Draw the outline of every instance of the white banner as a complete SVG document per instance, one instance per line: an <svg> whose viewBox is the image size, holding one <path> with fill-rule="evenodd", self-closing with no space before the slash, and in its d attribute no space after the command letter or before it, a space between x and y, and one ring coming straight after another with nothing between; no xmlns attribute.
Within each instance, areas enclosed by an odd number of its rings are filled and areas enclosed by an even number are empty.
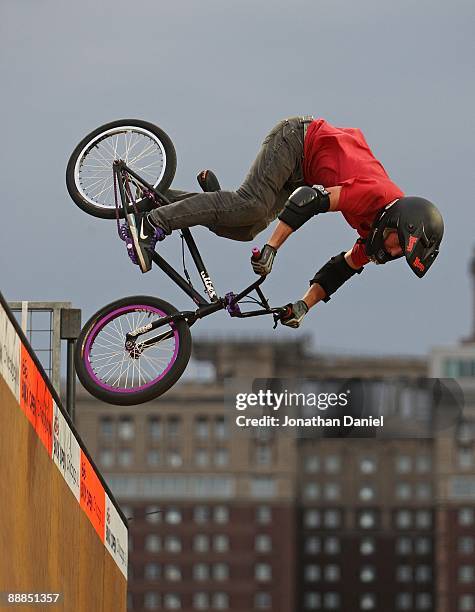
<svg viewBox="0 0 475 612"><path fill-rule="evenodd" d="M106 509L105 532L104 542L107 549L110 553L126 579L127 579L128 553L128 531L116 509L106 493L105 496Z"/></svg>
<svg viewBox="0 0 475 612"><path fill-rule="evenodd" d="M2 305L0 305L0 374L5 380L19 402L20 374L20 339L15 329Z"/></svg>
<svg viewBox="0 0 475 612"><path fill-rule="evenodd" d="M53 402L53 431L52 458L78 501L80 498L80 446L66 420L57 405Z"/></svg>

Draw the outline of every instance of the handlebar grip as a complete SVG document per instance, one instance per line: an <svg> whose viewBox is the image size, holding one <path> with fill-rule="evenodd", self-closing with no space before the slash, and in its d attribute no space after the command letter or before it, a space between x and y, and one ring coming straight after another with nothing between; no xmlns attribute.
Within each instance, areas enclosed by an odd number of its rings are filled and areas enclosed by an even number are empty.
<svg viewBox="0 0 475 612"><path fill-rule="evenodd" d="M259 248L258 247L254 247L252 250L252 254L251 258L252 260L256 260L260 258L261 253Z"/></svg>

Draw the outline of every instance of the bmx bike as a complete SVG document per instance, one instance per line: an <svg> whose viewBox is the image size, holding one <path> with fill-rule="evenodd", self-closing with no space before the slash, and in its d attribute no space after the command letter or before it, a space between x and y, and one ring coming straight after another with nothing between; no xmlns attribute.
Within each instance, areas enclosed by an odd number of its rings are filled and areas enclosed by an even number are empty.
<svg viewBox="0 0 475 612"><path fill-rule="evenodd" d="M88 392L102 401L119 405L134 405L149 401L161 395L176 383L184 371L190 358L192 343L190 329L198 320L225 309L231 317L246 318L272 314L275 328L280 318L288 313L288 306L272 308L262 291L263 276L238 293L231 291L219 297L190 230L181 229L183 276L156 251L151 254L153 261L196 305L192 310L179 310L162 298L141 295L122 298L103 307L90 318L81 330L75 348L75 367L79 379ZM74 150L67 165L66 180L68 191L74 202L87 213L100 218L116 219L119 235L125 241L131 255L131 234L137 231L134 214L171 203L164 194L172 182L176 168L176 155L172 141L163 130L153 124L138 120L120 120L103 125L86 136ZM193 285L185 263L185 247L190 254L205 292L201 294ZM220 188L216 179L211 186L203 183L197 175L204 192ZM249 310L242 310L243 304L253 304ZM255 248L252 255L259 255Z"/></svg>

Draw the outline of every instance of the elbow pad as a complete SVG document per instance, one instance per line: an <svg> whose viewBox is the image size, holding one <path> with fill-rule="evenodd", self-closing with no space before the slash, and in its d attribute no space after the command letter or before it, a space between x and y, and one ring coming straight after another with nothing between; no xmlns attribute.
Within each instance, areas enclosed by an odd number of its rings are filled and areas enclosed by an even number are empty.
<svg viewBox="0 0 475 612"><path fill-rule="evenodd" d="M314 185L313 187L305 186L297 188L289 197L282 212L278 218L285 223L290 226L293 231L299 228L312 217L320 213L327 212L330 207L330 195L322 185Z"/></svg>
<svg viewBox="0 0 475 612"><path fill-rule="evenodd" d="M310 285L317 283L323 288L326 294L324 301L328 302L332 294L356 273L359 274L363 271L363 267L356 270L349 266L344 257L345 253L343 252L338 255L333 257L315 274L314 278L310 280Z"/></svg>

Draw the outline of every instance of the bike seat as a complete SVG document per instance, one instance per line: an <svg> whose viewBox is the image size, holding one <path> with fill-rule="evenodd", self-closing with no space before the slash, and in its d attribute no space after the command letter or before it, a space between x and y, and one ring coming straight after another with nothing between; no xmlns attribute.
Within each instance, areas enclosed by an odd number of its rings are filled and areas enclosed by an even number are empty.
<svg viewBox="0 0 475 612"><path fill-rule="evenodd" d="M217 178L215 174L210 170L202 170L197 176L197 180L200 186L204 192L209 192L218 191L222 189Z"/></svg>

